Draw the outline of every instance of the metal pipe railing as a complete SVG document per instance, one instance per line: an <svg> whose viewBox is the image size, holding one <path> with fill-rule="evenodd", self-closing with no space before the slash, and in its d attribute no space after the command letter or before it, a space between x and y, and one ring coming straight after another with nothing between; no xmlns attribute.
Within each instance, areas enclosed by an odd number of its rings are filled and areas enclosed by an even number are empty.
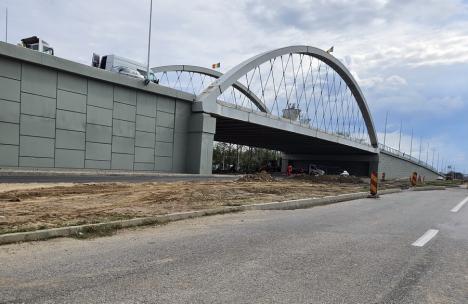
<svg viewBox="0 0 468 304"><path fill-rule="evenodd" d="M396 156L410 161L417 164L425 167L432 170L433 171L440 173L437 169L428 163L421 161L421 160L410 155L400 151L397 149L381 144L379 144L379 148Z"/></svg>

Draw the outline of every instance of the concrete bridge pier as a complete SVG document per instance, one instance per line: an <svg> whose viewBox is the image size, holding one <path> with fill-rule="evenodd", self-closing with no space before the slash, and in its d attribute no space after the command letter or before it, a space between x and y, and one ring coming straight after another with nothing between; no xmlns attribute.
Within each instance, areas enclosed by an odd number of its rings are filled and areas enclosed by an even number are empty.
<svg viewBox="0 0 468 304"><path fill-rule="evenodd" d="M192 113L189 120L188 136L188 140L186 154L186 165L188 173L199 174L212 174L212 166L213 148L214 136L216 128L216 119L210 115L205 113Z"/></svg>

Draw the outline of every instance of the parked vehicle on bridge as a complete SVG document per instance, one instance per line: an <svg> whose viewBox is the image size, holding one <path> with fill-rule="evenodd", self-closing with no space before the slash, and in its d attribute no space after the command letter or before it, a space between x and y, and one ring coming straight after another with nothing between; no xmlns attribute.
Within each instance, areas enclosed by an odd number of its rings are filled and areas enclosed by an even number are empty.
<svg viewBox="0 0 468 304"><path fill-rule="evenodd" d="M53 55L54 55L54 49L45 41L41 39L36 36L32 36L27 38L21 39L21 41L18 45L29 49L41 52L46 54Z"/></svg>
<svg viewBox="0 0 468 304"><path fill-rule="evenodd" d="M100 56L94 53L93 55L92 65L95 67L124 75L135 78L142 79L146 79L147 72L146 71L146 67L142 64L136 61L126 58L115 55L105 55L100 58ZM159 81L156 77L154 73L150 72L148 79L152 82L159 83Z"/></svg>

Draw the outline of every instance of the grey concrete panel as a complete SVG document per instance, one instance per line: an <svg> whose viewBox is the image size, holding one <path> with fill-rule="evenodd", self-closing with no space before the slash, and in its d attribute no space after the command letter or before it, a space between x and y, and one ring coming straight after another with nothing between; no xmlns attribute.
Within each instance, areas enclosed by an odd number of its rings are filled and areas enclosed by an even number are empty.
<svg viewBox="0 0 468 304"><path fill-rule="evenodd" d="M157 110L160 111L170 113L174 113L175 111L175 99L169 97L161 96L163 95L158 95L157 102Z"/></svg>
<svg viewBox="0 0 468 304"><path fill-rule="evenodd" d="M14 145L1 145L0 143L0 166L18 166L19 147Z"/></svg>
<svg viewBox="0 0 468 304"><path fill-rule="evenodd" d="M1 66L0 72L0 76L5 77L11 78L13 79L20 80L21 74L21 63L18 61L3 57L0 57L0 68Z"/></svg>
<svg viewBox="0 0 468 304"><path fill-rule="evenodd" d="M133 170L133 167L134 155L124 154L112 153L112 156L111 169L132 170Z"/></svg>
<svg viewBox="0 0 468 304"><path fill-rule="evenodd" d="M112 141L112 128L108 126L104 126L91 124L87 124L86 129L86 141L92 142L103 143L111 143Z"/></svg>
<svg viewBox="0 0 468 304"><path fill-rule="evenodd" d="M146 163L150 163L154 162L154 149L148 148L135 147L135 162Z"/></svg>
<svg viewBox="0 0 468 304"><path fill-rule="evenodd" d="M114 119L113 122L113 135L118 136L126 137L130 137L134 138L135 136L135 123L126 121L118 120Z"/></svg>
<svg viewBox="0 0 468 304"><path fill-rule="evenodd" d="M119 153L134 154L135 148L135 139L133 138L123 137L113 136L112 141L112 152Z"/></svg>
<svg viewBox="0 0 468 304"><path fill-rule="evenodd" d="M118 102L114 102L113 117L114 119L118 119L135 122L136 107L131 105L125 104Z"/></svg>
<svg viewBox="0 0 468 304"><path fill-rule="evenodd" d="M48 68L29 64L22 64L22 74L21 89L22 91L52 98L56 98L57 82L57 72Z"/></svg>
<svg viewBox="0 0 468 304"><path fill-rule="evenodd" d="M57 110L56 125L57 128L62 129L80 131L85 131L86 119L86 114L79 113L66 111L62 110Z"/></svg>
<svg viewBox="0 0 468 304"><path fill-rule="evenodd" d="M45 117L55 118L56 112L56 99L27 93L21 93L21 113L26 114Z"/></svg>
<svg viewBox="0 0 468 304"><path fill-rule="evenodd" d="M86 145L86 159L93 160L111 161L111 145L109 144L95 143L87 142Z"/></svg>
<svg viewBox="0 0 468 304"><path fill-rule="evenodd" d="M117 102L125 103L131 105L136 106L136 91L131 89L118 86L114 86L114 101L119 101Z"/></svg>
<svg viewBox="0 0 468 304"><path fill-rule="evenodd" d="M155 94L150 94L141 92L137 92L137 114L146 116L155 117L156 117L157 99Z"/></svg>
<svg viewBox="0 0 468 304"><path fill-rule="evenodd" d="M173 143L157 142L156 143L155 149L157 157L158 156L171 156L172 158L173 147Z"/></svg>
<svg viewBox="0 0 468 304"><path fill-rule="evenodd" d="M110 165L112 163L109 161L103 161L89 160L85 160L85 168L94 169L110 169Z"/></svg>
<svg viewBox="0 0 468 304"><path fill-rule="evenodd" d="M49 168L53 168L54 166L54 159L52 158L47 158L27 157L20 157L19 164L20 167L36 167Z"/></svg>
<svg viewBox="0 0 468 304"><path fill-rule="evenodd" d="M136 130L150 132L155 132L156 119L152 117L148 117L139 115L136 115Z"/></svg>
<svg viewBox="0 0 468 304"><path fill-rule="evenodd" d="M113 109L113 86L109 84L104 83L90 80L88 82L88 105L92 105L109 109Z"/></svg>
<svg viewBox="0 0 468 304"><path fill-rule="evenodd" d="M2 99L19 102L20 100L20 81L11 79L9 78L0 77L0 99Z"/></svg>
<svg viewBox="0 0 468 304"><path fill-rule="evenodd" d="M156 120L157 126L167 127L170 128L174 128L174 114L163 112L158 111L157 114L157 118Z"/></svg>
<svg viewBox="0 0 468 304"><path fill-rule="evenodd" d="M134 170L137 171L153 171L154 169L154 163L134 163Z"/></svg>
<svg viewBox="0 0 468 304"><path fill-rule="evenodd" d="M379 158L379 163L378 168L379 174L385 173L387 179L402 178L408 177L414 172L418 173L418 175L424 176L426 180L434 180L439 176L436 173L422 166L408 160L403 159L390 153L385 151L381 151Z"/></svg>
<svg viewBox="0 0 468 304"><path fill-rule="evenodd" d="M157 127L156 130L156 140L160 142L173 142L174 138L174 130L170 128L162 127Z"/></svg>
<svg viewBox="0 0 468 304"><path fill-rule="evenodd" d="M54 139L26 136L20 136L20 156L41 157L48 157L53 159L54 155Z"/></svg>
<svg viewBox="0 0 468 304"><path fill-rule="evenodd" d="M4 100L0 100L0 122L4 122L19 123L20 115L20 104L21 103Z"/></svg>
<svg viewBox="0 0 468 304"><path fill-rule="evenodd" d="M57 108L60 109L78 112L85 113L86 113L86 95L84 95L76 93L66 91L58 90L57 93Z"/></svg>
<svg viewBox="0 0 468 304"><path fill-rule="evenodd" d="M79 74L95 81L109 82L130 87L151 93L164 95L182 99L188 102L192 102L195 97L194 95L166 87L152 84L146 86L141 79L136 79L92 67L91 66L67 60L59 57L43 54L36 52L10 44L0 43L0 57L7 57L26 63L40 64L50 69L75 74Z"/></svg>
<svg viewBox="0 0 468 304"><path fill-rule="evenodd" d="M95 124L107 126L112 126L112 110L92 106L88 106L87 109L87 123L90 124Z"/></svg>
<svg viewBox="0 0 468 304"><path fill-rule="evenodd" d="M172 158L170 157L162 157L156 156L155 159L155 170L158 171L171 172L172 170Z"/></svg>
<svg viewBox="0 0 468 304"><path fill-rule="evenodd" d="M183 133L175 133L174 139L173 154L173 172L182 173L186 172L186 159L187 151L188 135Z"/></svg>
<svg viewBox="0 0 468 304"><path fill-rule="evenodd" d="M201 132L214 134L216 129L216 119L212 117L208 114L202 113L198 113L194 115L193 114L190 118L189 125L189 132Z"/></svg>
<svg viewBox="0 0 468 304"><path fill-rule="evenodd" d="M55 167L60 168L84 168L85 165L84 160L85 155L85 151L77 150L56 149L55 160Z"/></svg>
<svg viewBox="0 0 468 304"><path fill-rule="evenodd" d="M0 144L5 144L18 145L19 143L19 125L17 124L0 122Z"/></svg>
<svg viewBox="0 0 468 304"><path fill-rule="evenodd" d="M68 149L83 150L85 149L85 133L76 131L62 130L57 129L59 130L56 130L56 148Z"/></svg>
<svg viewBox="0 0 468 304"><path fill-rule="evenodd" d="M156 139L154 133L150 133L138 131L136 131L135 146L142 147L154 148Z"/></svg>
<svg viewBox="0 0 468 304"><path fill-rule="evenodd" d="M33 116L25 115L21 115L20 131L21 135L26 135L53 138L55 137L55 119L51 118Z"/></svg>
<svg viewBox="0 0 468 304"><path fill-rule="evenodd" d="M58 75L58 89L61 89L77 93L83 94L87 94L87 79L73 74L59 72Z"/></svg>
<svg viewBox="0 0 468 304"><path fill-rule="evenodd" d="M189 123L190 117L192 113L191 104L184 102L178 101L176 102L175 123L175 132L187 132Z"/></svg>

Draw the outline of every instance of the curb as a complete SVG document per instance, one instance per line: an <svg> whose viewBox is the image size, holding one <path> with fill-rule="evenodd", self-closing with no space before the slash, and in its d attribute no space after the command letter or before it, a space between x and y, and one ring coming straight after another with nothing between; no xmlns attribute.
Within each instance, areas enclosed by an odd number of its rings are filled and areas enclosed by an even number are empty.
<svg viewBox="0 0 468 304"><path fill-rule="evenodd" d="M420 187L414 187L409 191L423 191L440 190L446 190L446 187L444 186L424 186Z"/></svg>
<svg viewBox="0 0 468 304"><path fill-rule="evenodd" d="M101 223L55 228L25 232L12 233L0 235L0 245L20 242L35 241L43 240L60 237L67 237L76 235L91 228L118 229L147 225L162 224L170 222L206 216L253 210L289 210L313 207L358 199L367 198L368 192L360 192L358 193L344 194L336 196L331 196L320 198L311 198L293 200L278 202L265 203L237 206L229 206L213 209L183 212L157 216L151 217L139 218ZM389 189L378 192L382 195L402 192L402 189Z"/></svg>
<svg viewBox="0 0 468 304"><path fill-rule="evenodd" d="M336 196L329 196L320 198L312 199L301 199L278 202L264 203L249 205L244 206L245 210L290 210L307 208L324 205L347 201L359 199L367 198L369 194L368 192L360 192L358 193L344 194ZM379 194L382 195L402 192L402 189L388 189L379 191Z"/></svg>

